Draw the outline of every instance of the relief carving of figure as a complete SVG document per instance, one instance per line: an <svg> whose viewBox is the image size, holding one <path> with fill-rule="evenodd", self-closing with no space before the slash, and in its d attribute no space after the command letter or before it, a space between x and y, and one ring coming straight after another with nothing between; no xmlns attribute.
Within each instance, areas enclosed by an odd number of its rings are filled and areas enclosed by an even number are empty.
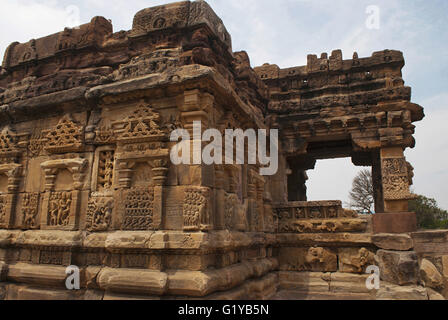
<svg viewBox="0 0 448 320"><path fill-rule="evenodd" d="M69 222L69 218L72 200L71 196L71 192L53 192L50 197L48 217L48 226L67 226Z"/></svg>

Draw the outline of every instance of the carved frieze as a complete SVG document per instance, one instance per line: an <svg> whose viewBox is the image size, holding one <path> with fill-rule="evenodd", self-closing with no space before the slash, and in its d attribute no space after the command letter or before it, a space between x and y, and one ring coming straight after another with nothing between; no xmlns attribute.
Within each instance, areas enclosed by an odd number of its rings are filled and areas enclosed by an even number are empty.
<svg viewBox="0 0 448 320"><path fill-rule="evenodd" d="M154 187L143 188L132 188L125 191L124 208L124 214L122 226L122 230L150 230L154 229Z"/></svg>
<svg viewBox="0 0 448 320"><path fill-rule="evenodd" d="M184 202L183 207L183 228L185 231L189 231L210 230L210 212L211 208L210 195L210 189L205 187L190 187L185 190Z"/></svg>
<svg viewBox="0 0 448 320"><path fill-rule="evenodd" d="M316 233L351 232L365 231L367 224L366 220L357 218L357 214L348 210L344 210L340 201L312 201L310 202L291 202L281 205L277 204L274 210L278 223L278 232Z"/></svg>
<svg viewBox="0 0 448 320"><path fill-rule="evenodd" d="M0 133L0 163L15 163L22 155L26 150L29 134L27 133L18 134L13 128L13 127L9 125L3 128Z"/></svg>
<svg viewBox="0 0 448 320"><path fill-rule="evenodd" d="M152 181L148 181L148 184L163 185L168 171L169 151L166 144L167 137L165 133L161 128L161 118L159 114L143 102L141 102L134 111L123 120L114 122L115 134L117 138L117 149L116 153L118 180L120 187L127 188L131 187L131 183L134 173L134 169L138 163L146 163L152 168L153 174Z"/></svg>
<svg viewBox="0 0 448 320"><path fill-rule="evenodd" d="M382 158L382 177L384 200L403 200L410 199L413 197L409 190L409 181L408 164L404 157L397 157L393 158Z"/></svg>
<svg viewBox="0 0 448 320"><path fill-rule="evenodd" d="M48 226L68 226L69 223L70 213L72 202L72 192L52 192L49 199L48 210L48 216L47 220L48 222Z"/></svg>
<svg viewBox="0 0 448 320"><path fill-rule="evenodd" d="M112 188L113 181L114 163L114 150L107 150L99 152L98 176L98 182L97 180L99 190L107 190Z"/></svg>
<svg viewBox="0 0 448 320"><path fill-rule="evenodd" d="M234 228L236 216L237 214L237 208L239 201L239 200L236 194L230 193L226 193L225 196L225 202L224 219L224 223L225 227L229 230L231 230Z"/></svg>
<svg viewBox="0 0 448 320"><path fill-rule="evenodd" d="M289 202L285 204L276 204L275 207L276 212L279 219L326 219L339 218L348 217L345 211L342 207L342 203L339 201L311 201L307 202L303 201L298 201L296 202Z"/></svg>
<svg viewBox="0 0 448 320"><path fill-rule="evenodd" d="M82 150L84 145L84 126L77 124L68 114L61 119L55 127L51 129L44 132L45 138L44 136L45 141L44 148L47 152L52 153L56 153L77 152Z"/></svg>
<svg viewBox="0 0 448 320"><path fill-rule="evenodd" d="M164 49L156 50L147 54L144 54L133 58L129 63L121 65L117 71L114 74L116 80L120 80L156 73L161 73L173 68L179 65L179 59L181 52L178 47L173 49Z"/></svg>
<svg viewBox="0 0 448 320"><path fill-rule="evenodd" d="M16 154L18 151L18 146L17 144L18 140L16 135L12 131L9 127L4 127L0 134L0 155Z"/></svg>
<svg viewBox="0 0 448 320"><path fill-rule="evenodd" d="M113 129L109 126L103 125L105 126L101 126L96 130L95 131L95 144L102 145L111 144L115 142L115 134Z"/></svg>
<svg viewBox="0 0 448 320"><path fill-rule="evenodd" d="M36 157L40 155L44 145L44 140L41 132L37 132L32 134L29 140L28 147L29 155L32 157Z"/></svg>
<svg viewBox="0 0 448 320"><path fill-rule="evenodd" d="M141 103L132 113L123 120L115 121L114 126L121 126L121 128L116 131L118 141L124 144L129 143L136 143L146 141L152 141L163 140L165 137L165 133L161 130L160 123L160 115L149 106Z"/></svg>
<svg viewBox="0 0 448 320"><path fill-rule="evenodd" d="M88 159L76 158L70 158L66 159L61 159L49 160L41 163L45 178L45 191L42 208L41 221L41 229L63 229L72 230L77 228L78 220L78 215L80 206L79 199L84 183L85 172L88 163ZM71 175L72 181L72 185L66 186L67 190L55 191L55 185L59 172L67 170Z"/></svg>
<svg viewBox="0 0 448 320"><path fill-rule="evenodd" d="M6 195L0 195L0 226L6 224L7 214L7 199Z"/></svg>
<svg viewBox="0 0 448 320"><path fill-rule="evenodd" d="M86 230L94 232L105 231L109 229L112 219L112 215L114 203L114 199L109 197L100 197L92 196L89 201L87 210L86 219Z"/></svg>
<svg viewBox="0 0 448 320"><path fill-rule="evenodd" d="M39 193L27 193L23 195L22 206L22 215L23 219L22 223L23 227L28 228L30 229L35 228L38 226L38 221L37 221L39 201Z"/></svg>

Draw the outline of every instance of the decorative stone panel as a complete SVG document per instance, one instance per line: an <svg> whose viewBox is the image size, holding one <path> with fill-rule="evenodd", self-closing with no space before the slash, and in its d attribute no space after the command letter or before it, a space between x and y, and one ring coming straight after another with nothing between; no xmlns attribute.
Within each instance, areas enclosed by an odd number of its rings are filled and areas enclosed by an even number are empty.
<svg viewBox="0 0 448 320"><path fill-rule="evenodd" d="M51 229L74 230L78 227L80 204L80 198L84 177L84 172L87 166L88 160L79 158L73 158L71 159L62 159L50 160L42 163L41 166L45 175L45 191L43 201L41 219L41 229ZM69 190L59 191L55 191L55 181L59 171L65 169L71 173L73 180L73 185Z"/></svg>

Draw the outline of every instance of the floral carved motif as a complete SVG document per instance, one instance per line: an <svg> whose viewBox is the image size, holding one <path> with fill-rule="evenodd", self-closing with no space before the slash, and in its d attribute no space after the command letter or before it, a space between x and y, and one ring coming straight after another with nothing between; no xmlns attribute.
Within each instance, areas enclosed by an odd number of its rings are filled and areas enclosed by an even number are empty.
<svg viewBox="0 0 448 320"><path fill-rule="evenodd" d="M32 157L35 157L39 156L42 150L43 146L43 142L41 133L36 133L32 135L29 141L28 148L28 150L30 154Z"/></svg>
<svg viewBox="0 0 448 320"><path fill-rule="evenodd" d="M115 154L113 150L109 150L107 151L102 151L99 153L98 176L98 188L101 192L101 190L107 190L111 188L113 183L114 161L114 154Z"/></svg>
<svg viewBox="0 0 448 320"><path fill-rule="evenodd" d="M384 197L385 200L393 200L408 199L412 197L409 191L409 182L408 165L404 157L399 158L386 158L382 160L382 177Z"/></svg>

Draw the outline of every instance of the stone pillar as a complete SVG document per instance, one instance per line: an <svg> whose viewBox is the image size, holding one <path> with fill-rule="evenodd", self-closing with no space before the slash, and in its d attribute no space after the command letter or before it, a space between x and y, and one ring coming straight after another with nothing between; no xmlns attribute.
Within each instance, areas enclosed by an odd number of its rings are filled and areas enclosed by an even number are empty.
<svg viewBox="0 0 448 320"><path fill-rule="evenodd" d="M372 178L374 197L374 205L376 213L384 213L384 202L382 184L381 161L380 152L378 152L372 155Z"/></svg>
<svg viewBox="0 0 448 320"><path fill-rule="evenodd" d="M408 172L408 166L401 147L381 148L379 155L379 163L374 166L373 171L374 177L379 178L379 168L380 170L381 186L376 186L382 190L382 195L376 198L376 208L381 210L374 215L373 222L374 233L403 233L415 231L417 227L416 223L416 214L408 211L408 201L414 198L409 189L410 183L410 172Z"/></svg>
<svg viewBox="0 0 448 320"><path fill-rule="evenodd" d="M179 98L177 102L183 129L188 131L190 138L190 165L188 165L190 182L189 187L185 188L183 204L183 230L188 232L207 231L214 229L216 220L220 221L214 214L215 196L220 196L222 201L222 192L215 195L215 169L214 165L205 165L202 161L198 163L201 158L203 147L209 143L202 141L202 133L211 126L211 122L214 104L214 97L197 89L185 91ZM201 131L195 132L194 128L194 122L199 122L201 125Z"/></svg>
<svg viewBox="0 0 448 320"><path fill-rule="evenodd" d="M300 169L296 167L292 169L292 173L288 177L288 201L307 201L307 192L306 181L309 180L305 170Z"/></svg>

